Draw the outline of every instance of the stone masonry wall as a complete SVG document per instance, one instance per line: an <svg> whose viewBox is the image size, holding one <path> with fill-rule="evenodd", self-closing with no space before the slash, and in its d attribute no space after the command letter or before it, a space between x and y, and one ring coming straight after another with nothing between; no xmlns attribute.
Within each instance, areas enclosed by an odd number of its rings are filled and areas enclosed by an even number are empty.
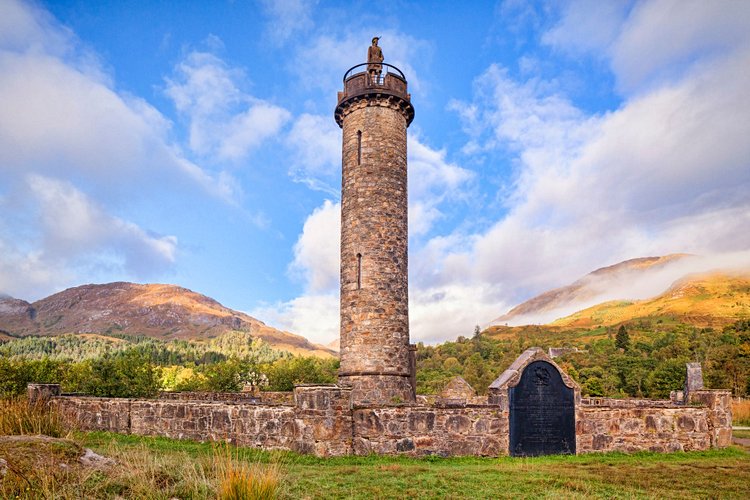
<svg viewBox="0 0 750 500"><path fill-rule="evenodd" d="M725 390L694 390L689 393L687 405L703 405L708 408L709 422L708 422L711 439L711 446L721 448L731 445L732 439L732 404L731 391Z"/></svg>
<svg viewBox="0 0 750 500"><path fill-rule="evenodd" d="M499 456L508 454L509 438L509 412L507 404L500 404L352 406L351 389L334 386L300 386L294 389L294 404L269 404L232 401L102 398L74 396L53 396L49 402L67 418L75 421L82 430L101 430L142 435L155 435L181 439L229 441L238 445L272 449L280 449L325 456L378 454ZM729 391L705 391L693 391L689 405L680 405L665 401L582 398L576 409L577 453L616 451L687 451L726 447L731 443L731 400Z"/></svg>
<svg viewBox="0 0 750 500"><path fill-rule="evenodd" d="M577 453L613 451L631 452L640 451L656 451L660 452L705 450L712 446L709 409L704 407L697 407L649 405L649 401L605 400L603 404L593 405L581 404L580 417L576 423Z"/></svg>
<svg viewBox="0 0 750 500"><path fill-rule="evenodd" d="M393 454L455 456L465 455L484 456L507 455L509 435L507 413L503 414L497 407L483 406L467 406L459 408L405 406L399 407L360 408L353 410L354 437L353 450L354 454L365 455L372 453L381 454Z"/></svg>
<svg viewBox="0 0 750 500"><path fill-rule="evenodd" d="M158 399L189 401L224 401L247 402L267 404L294 404L294 396L292 392L284 392L262 391L255 395L247 392L163 392L158 394Z"/></svg>
<svg viewBox="0 0 750 500"><path fill-rule="evenodd" d="M244 402L198 400L128 399L69 396L53 397L50 402L67 419L73 422L82 430L98 430L204 441L228 441L238 445L270 449L282 449L325 456L350 454L352 439L350 401L350 390L336 387L309 386L296 388L294 394L296 405L275 405Z"/></svg>
<svg viewBox="0 0 750 500"><path fill-rule="evenodd" d="M107 398L76 396L60 396L50 399L50 405L59 411L65 420L69 421L82 431L99 430L120 433L130 433L131 399Z"/></svg>

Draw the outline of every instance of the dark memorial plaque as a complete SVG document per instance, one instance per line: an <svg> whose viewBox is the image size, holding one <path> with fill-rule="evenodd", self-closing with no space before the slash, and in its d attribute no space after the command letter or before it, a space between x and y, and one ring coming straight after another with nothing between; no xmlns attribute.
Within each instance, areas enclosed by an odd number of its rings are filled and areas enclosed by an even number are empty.
<svg viewBox="0 0 750 500"><path fill-rule="evenodd" d="M553 365L545 361L535 361L526 366L516 387L509 388L510 421L510 455L515 456L535 456L553 454L575 454L575 424L574 391L565 385L559 372Z"/></svg>

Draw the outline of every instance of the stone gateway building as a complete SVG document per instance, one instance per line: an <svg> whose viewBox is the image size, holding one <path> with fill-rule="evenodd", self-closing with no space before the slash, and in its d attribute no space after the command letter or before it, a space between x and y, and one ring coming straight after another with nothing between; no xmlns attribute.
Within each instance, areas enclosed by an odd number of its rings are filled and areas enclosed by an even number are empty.
<svg viewBox="0 0 750 500"><path fill-rule="evenodd" d="M375 37L369 61L352 68L345 75L334 117L343 131L342 166L341 287L341 360L338 385L297 386L292 393L262 393L258 398L247 394L164 394L156 399L100 398L61 394L59 385L29 385L29 401L46 400L84 430L98 430L199 440L226 440L241 446L288 450L325 456L368 454L527 456L550 454L576 454L600 451L687 451L729 446L731 439L731 392L720 390L703 390L699 367L691 364L685 392L663 401L581 397L580 388L541 348L528 349L490 385L487 396L479 396L462 378L455 378L438 397L416 396L415 347L409 343L408 288L407 153L406 129L415 117L404 73L384 62Z"/></svg>

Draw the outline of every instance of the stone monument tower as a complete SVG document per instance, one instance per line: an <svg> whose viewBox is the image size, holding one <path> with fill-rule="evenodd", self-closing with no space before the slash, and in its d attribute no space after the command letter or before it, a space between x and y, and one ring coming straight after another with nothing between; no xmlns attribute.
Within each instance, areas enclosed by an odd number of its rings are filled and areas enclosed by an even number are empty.
<svg viewBox="0 0 750 500"><path fill-rule="evenodd" d="M352 387L352 401L361 403L386 404L415 401L415 370L414 349L409 342L408 289L407 158L407 128L415 116L403 72L391 65L383 63L383 56L376 37L368 51L368 62L353 67L344 75L344 91L338 93L338 104L335 110L335 120L343 130L340 305L341 323L339 384Z"/></svg>

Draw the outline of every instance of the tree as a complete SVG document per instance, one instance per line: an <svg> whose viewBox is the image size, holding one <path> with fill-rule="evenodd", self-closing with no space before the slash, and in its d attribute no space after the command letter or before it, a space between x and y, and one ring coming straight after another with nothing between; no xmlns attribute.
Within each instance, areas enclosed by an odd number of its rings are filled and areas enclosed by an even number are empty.
<svg viewBox="0 0 750 500"><path fill-rule="evenodd" d="M624 351L628 351L630 347L630 338L625 325L621 325L619 328L615 338L615 344L616 348L621 349Z"/></svg>
<svg viewBox="0 0 750 500"><path fill-rule="evenodd" d="M144 355L133 350L120 352L115 356L101 358L90 362L91 377L82 382L82 388L85 393L96 396L115 397L150 397L155 395L159 388L158 377L151 362Z"/></svg>
<svg viewBox="0 0 750 500"><path fill-rule="evenodd" d="M649 397L654 398L667 398L672 390L677 390L683 387L685 378L685 360L674 359L666 361L657 366L648 376L647 381Z"/></svg>

